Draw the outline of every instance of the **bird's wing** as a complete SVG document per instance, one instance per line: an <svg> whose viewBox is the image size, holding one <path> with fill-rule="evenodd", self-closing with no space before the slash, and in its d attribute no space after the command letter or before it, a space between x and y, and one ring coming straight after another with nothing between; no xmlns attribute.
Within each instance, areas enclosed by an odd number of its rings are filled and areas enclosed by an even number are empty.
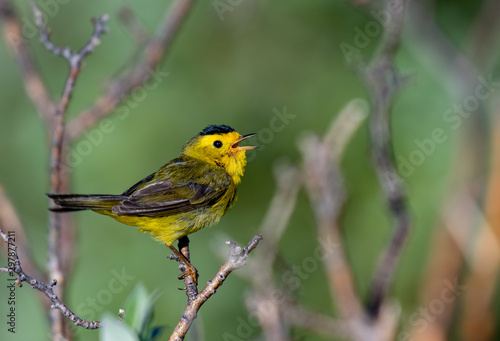
<svg viewBox="0 0 500 341"><path fill-rule="evenodd" d="M155 175L156 175L156 172L155 172L146 177L135 184L125 191L122 195L126 196L130 196L132 194L138 189L142 186L153 180Z"/></svg>
<svg viewBox="0 0 500 341"><path fill-rule="evenodd" d="M201 207L214 205L226 193L228 186L227 179L220 180L221 174L213 174L213 176L205 174L205 179L215 178L219 181L206 181L202 184L194 181L187 182L181 179L173 180L167 176L162 180L149 177L151 182L141 182L140 186L136 186L133 191L128 190L129 197L112 208L113 213L120 215L161 216L167 216L192 210Z"/></svg>

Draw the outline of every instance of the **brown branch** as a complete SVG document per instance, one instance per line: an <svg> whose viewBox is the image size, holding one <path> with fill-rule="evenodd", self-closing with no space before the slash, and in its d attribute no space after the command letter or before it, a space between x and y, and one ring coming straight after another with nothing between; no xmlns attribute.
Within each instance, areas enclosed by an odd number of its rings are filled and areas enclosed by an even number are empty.
<svg viewBox="0 0 500 341"><path fill-rule="evenodd" d="M50 192L59 193L67 190L69 180L68 173L63 169L65 150L65 145L63 140L65 127L64 119L73 90L85 57L91 53L100 42L100 38L107 30L105 24L109 18L106 14L93 21L94 30L88 42L78 51L74 51L67 47L63 48L56 45L50 41L49 32L43 21L41 12L33 2L32 8L40 34L40 40L47 50L66 59L70 68L65 84L62 95L50 120L50 134L52 138L50 156ZM63 297L64 274L69 267L74 237L74 229L71 219L51 212L49 216L50 221L49 236L49 258L48 263L49 277L62 284L56 290L59 296ZM52 331L56 339L64 339L64 321L59 314L51 312ZM68 237L62 242L62 236Z"/></svg>
<svg viewBox="0 0 500 341"><path fill-rule="evenodd" d="M84 58L93 51L96 46L100 43L100 38L107 30L105 23L109 20L109 16L106 13L97 19L93 19L94 31L89 40L80 50L76 52L67 47L61 47L56 45L50 41L50 33L43 22L42 13L38 8L36 4L32 2L32 9L34 13L36 25L38 26L40 33L40 42L44 45L46 49L50 51L54 54L64 58L69 62L71 70L69 79L72 86L68 86L63 95L67 93L66 101L60 100L63 107L59 109L64 112L70 98L76 78L81 67Z"/></svg>
<svg viewBox="0 0 500 341"><path fill-rule="evenodd" d="M312 329L319 334L343 337L349 335L360 341L368 328L364 324L363 314L360 303L356 296L349 267L344 252L341 239L335 225L339 208L334 202L342 203L343 193L322 182L320 192L316 186L308 191L309 195L319 199L322 203L317 207L317 200L311 200L317 217L323 217L322 222L329 222L318 227L318 240L328 241L328 245L333 244L335 248L323 247L324 263L335 302L348 317L341 319L344 327L340 328L338 323L328 324L335 320L298 306L293 310L288 308L289 304L283 303L283 296L287 294L276 285L272 272L278 249L278 244L292 214L299 189L305 180L307 188L309 181L318 181L317 174L310 174L317 169L336 168L347 143L366 115L361 101L354 100L339 115L321 143L321 148L316 145L309 147L301 141L304 157L312 156L313 160L307 159L301 172L291 165L280 164L275 169L277 188L260 230L266 237L260 257L253 258L249 265L253 268L252 276L247 278L253 285L255 292L247 301L247 309L258 317L263 333L268 340L279 341L289 340L289 327L294 326L306 329ZM352 310L353 306L358 308L355 313L346 312ZM341 183L341 178L336 178L335 184ZM318 154L318 148L325 152ZM324 191L328 192L326 201ZM316 158L321 159L319 165ZM303 319L307 315L307 322ZM325 212L328 217L322 216Z"/></svg>
<svg viewBox="0 0 500 341"><path fill-rule="evenodd" d="M456 305L462 313L459 323L463 340L490 340L495 328L495 322L491 309L492 296L498 272L498 247L491 233L498 228L500 221L496 215L498 203L499 183L497 154L499 147L497 122L492 131L485 132L484 128L492 126L487 111L487 100L479 102L479 107L465 127L467 135L463 137L454 157L453 175L449 185L455 190L451 197L458 197L454 192L474 192L473 199L461 193L460 198L468 197L466 203L458 203L448 228L450 234L464 255L473 256L476 260L470 263L468 277L464 282L468 285L463 298L464 302ZM463 51L445 35L436 23L432 12L416 2L412 2L408 13L412 39L418 42L416 51L425 51L425 59L429 59L429 53L433 54L431 58L447 77L439 77L440 81L450 79L444 88L454 90L453 96L461 101L475 92L479 76L491 74L494 63L498 58L498 22L494 19L499 7L498 1L487 0L482 3L482 7L474 19L465 41ZM442 340L447 339L448 326L458 323L452 320L459 315L454 311L445 311L433 325L430 331L418 334L421 340L431 340L425 336L433 332ZM487 223L477 223L482 218L479 213L473 214L469 212L475 205L475 201L484 203ZM483 179L487 168L491 172L489 182L484 185L487 189L486 198L477 189L478 179ZM463 260L458 249L455 253L456 273L462 270ZM471 243L470 231L459 231L472 228L468 224L480 227L474 239L477 243ZM450 258L453 250L443 244L440 250ZM432 263L439 262L442 257L429 257ZM490 148L494 148L491 154L484 153ZM489 136L496 140L489 141ZM447 321L447 315L451 315Z"/></svg>
<svg viewBox="0 0 500 341"><path fill-rule="evenodd" d="M92 127L104 117L108 115L120 104L123 99L133 91L135 87L143 85L152 75L152 70L156 69L171 46L175 36L193 4L195 0L177 0L171 6L170 10L167 12L162 24L155 37L144 47L143 60L139 61L130 73L122 79L115 79L110 81L105 93L98 98L93 106L85 110L68 123L67 132L67 140L71 141L77 138L86 130Z"/></svg>
<svg viewBox="0 0 500 341"><path fill-rule="evenodd" d="M323 262L329 283L331 296L340 311L341 319L347 323L346 327L351 338L355 340L365 340L369 337L375 340L385 340L383 331L378 324L367 323L366 315L356 292L355 285L338 225L339 215L345 198L343 182L339 167L342 152L347 142L365 117L359 102L353 101L340 113L323 139L316 136L308 136L301 141L302 156L304 161L303 176L306 189L315 217L318 234L318 240L324 241L333 246L323 250Z"/></svg>
<svg viewBox="0 0 500 341"><path fill-rule="evenodd" d="M338 204L342 204L343 192L332 188L330 183L319 185L319 192L316 186L318 179L317 174L310 173L317 171L316 167L322 169L336 168L347 143L365 117L362 102L355 100L348 104L339 115L319 146L311 146L301 141L304 157L307 158L301 171L290 165L280 164L275 170L277 188L267 214L259 231L270 235L265 241L261 257L253 258L249 265L254 269L251 277L247 277L254 287L255 292L247 302L248 309L258 316L264 334L268 340L288 340L289 327L294 325L298 327L308 329L304 321L299 322L298 314L290 315L282 296L287 294L276 285L272 271L278 248L278 244L294 209L297 194L301 185L305 180L309 195L315 198L311 199L317 219L323 222L318 228L318 240L328 241L329 246L333 243L333 247L323 247L324 262L333 298L343 314L344 328L337 330L336 326L324 327L334 319L325 317L315 321L311 319L307 322L310 328L316 321L315 328L320 328L319 333L344 337L347 333L361 341L367 329L363 322L363 313L359 301L356 296L352 279L340 236L336 230L337 213L339 208L334 201L338 200ZM266 306L265 315L260 318L264 304ZM341 184L341 179L336 177L335 184ZM351 314L352 307L357 311ZM314 182L312 189L309 181ZM305 312L305 308L296 308ZM315 317L323 316L315 313ZM324 191L328 192L326 199ZM320 201L319 207L316 200ZM348 319L356 315L352 320Z"/></svg>
<svg viewBox="0 0 500 341"><path fill-rule="evenodd" d="M267 290L261 290L248 297L245 301L247 310L252 312L257 318L262 331L263 337L266 341L292 341L289 330L289 325L284 322L285 317L283 311L279 308L283 305L276 298L274 294L276 289L274 285L270 285Z"/></svg>
<svg viewBox="0 0 500 341"><path fill-rule="evenodd" d="M468 234L473 218L469 211L468 202L463 200L463 194L455 193L450 196L450 204L445 213L434 235L433 241L430 252L425 279L421 286L420 303L420 307L428 307L433 300L439 300L443 301L441 297L443 290L447 288L443 284L446 279L452 283L459 276L462 265L462 254L460 246L467 243ZM425 329L419 324L412 325L408 332L411 340L418 341L444 341L448 340L448 329L451 325L455 308L458 304L459 297L453 300L446 299L444 311L437 315L433 321L429 321Z"/></svg>
<svg viewBox="0 0 500 341"><path fill-rule="evenodd" d="M229 247L229 254L226 262L221 267L215 276L210 280L202 291L194 297L190 298L188 297L188 303L184 313L169 339L172 341L178 341L183 340L192 323L196 319L198 312L201 307L216 291L223 283L229 274L233 271L242 268L246 263L249 253L254 249L255 249L262 238L262 235L257 235L243 248L231 241L225 242Z"/></svg>
<svg viewBox="0 0 500 341"><path fill-rule="evenodd" d="M491 166L486 194L484 216L476 209L481 217L473 216L477 233L474 243L468 243L474 246L470 253L471 260L468 277L466 281L467 289L464 296L464 307L461 326L463 340L485 341L493 339L496 326L496 321L493 307L500 270L500 210L498 206L500 197L500 160L499 156L500 150L500 121L498 117L499 108L496 108L496 121L492 129L491 154L490 158ZM474 202L470 200L469 206L474 206Z"/></svg>
<svg viewBox="0 0 500 341"><path fill-rule="evenodd" d="M253 285L254 292L250 298L246 301L247 310L258 313L255 309L259 309L254 298L266 298L266 303L272 304L273 309L269 308L264 319L258 319L264 333L269 341L274 340L286 340L286 336L288 331L288 326L284 325L279 303L274 299L272 293L281 292L274 282L273 277L273 267L278 254L279 249L278 244L282 236L285 231L294 209L301 184L300 179L300 172L296 167L286 162L280 162L275 165L274 170L275 180L278 184L266 214L259 229L259 233L267 237L261 242L260 251L257 255L248 260L249 271L237 273Z"/></svg>
<svg viewBox="0 0 500 341"><path fill-rule="evenodd" d="M96 329L101 327L101 323L98 321L88 321L79 317L70 310L66 305L62 303L58 296L54 292L53 288L57 284L57 280L53 279L47 285L23 271L20 260L17 254L17 247L14 241L0 228L0 236L7 245L8 245L9 253L8 267L4 267L0 268L0 272L7 272L12 275L17 274L18 276L15 282L21 288L23 282L30 284L32 288L42 293L49 298L52 304L50 308L59 310L63 315L72 321L76 326L80 326L86 329Z"/></svg>
<svg viewBox="0 0 500 341"><path fill-rule="evenodd" d="M316 220L318 235L318 240L326 241L336 246L325 251L324 264L329 281L331 297L334 298L341 314L344 319L361 323L364 313L360 302L357 296L353 279L344 248L338 225L338 219L345 197L342 178L338 168L340 160L340 150L336 149L335 138L341 146L345 146L346 142L359 125L364 116L355 103L350 103L334 122L323 140L315 136L309 136L300 142L304 164L303 177L306 188Z"/></svg>
<svg viewBox="0 0 500 341"><path fill-rule="evenodd" d="M373 163L382 189L386 197L390 211L394 220L394 231L388 246L382 254L373 277L368 305L369 312L373 317L377 316L381 306L387 295L392 278L410 229L410 219L406 204L406 195L404 186L397 172L392 155L392 145L390 129L391 108L394 96L402 84L402 79L397 73L394 63L395 55L398 47L403 26L403 21L405 9L405 0L386 0L386 10L391 12L392 17L386 27L378 52L372 61L364 71L363 80L370 95L372 107L370 130L371 134Z"/></svg>
<svg viewBox="0 0 500 341"><path fill-rule="evenodd" d="M276 297L276 293L286 294L275 283L273 274L273 266L279 250L278 244L287 226L294 209L298 193L302 183L302 174L295 166L284 163L276 164L274 171L277 187L268 209L267 213L260 227L260 232L267 237L263 242L263 248L257 257L252 259L249 265L252 269L252 275L245 278L251 282L255 292L247 301L247 309L258 316L262 314L262 306L266 307L264 316L258 319L263 332L267 340L288 340L289 326L294 325L297 321L291 319L286 313L282 302ZM356 102L351 102L341 115L339 121L343 124L336 124L326 139L330 147L329 151L334 158L340 158L341 153L352 133L361 121L363 116ZM298 323L297 327L302 327L302 324ZM331 250L322 250L326 252Z"/></svg>
<svg viewBox="0 0 500 341"><path fill-rule="evenodd" d="M40 117L49 122L52 114L55 110L55 105L51 100L45 85L38 71L34 60L22 34L21 24L10 0L0 0L0 17L3 21L2 29L3 37L19 65L25 89L27 94L31 101L35 106Z"/></svg>

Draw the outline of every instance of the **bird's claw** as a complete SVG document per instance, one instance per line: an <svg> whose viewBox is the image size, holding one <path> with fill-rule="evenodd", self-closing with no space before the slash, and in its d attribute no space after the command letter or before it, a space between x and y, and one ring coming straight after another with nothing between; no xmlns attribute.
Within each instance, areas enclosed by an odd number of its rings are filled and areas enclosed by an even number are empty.
<svg viewBox="0 0 500 341"><path fill-rule="evenodd" d="M187 268L187 269L181 273L178 277L179 280L182 280L190 276L192 276L193 281L196 285L198 282L198 274L197 270L193 267L192 268L188 267ZM185 290L184 288L183 290Z"/></svg>

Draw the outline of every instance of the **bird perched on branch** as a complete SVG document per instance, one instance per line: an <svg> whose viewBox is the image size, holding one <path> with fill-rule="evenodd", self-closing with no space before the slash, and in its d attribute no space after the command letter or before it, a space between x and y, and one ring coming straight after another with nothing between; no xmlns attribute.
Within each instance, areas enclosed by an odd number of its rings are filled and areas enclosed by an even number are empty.
<svg viewBox="0 0 500 341"><path fill-rule="evenodd" d="M139 227L141 231L148 232L167 245L186 266L186 271L178 277L182 278L193 274L197 280L196 270L181 252L172 245L176 240L217 222L229 209L236 200L236 190L243 174L246 163L246 151L257 148L256 146L240 146L240 142L256 134L250 134L242 136L229 126L223 125L209 125L184 145L179 157L170 161L155 172L137 183L120 195L64 194L47 194L57 206L50 207L50 211L61 212L89 210L109 216L125 224Z"/></svg>

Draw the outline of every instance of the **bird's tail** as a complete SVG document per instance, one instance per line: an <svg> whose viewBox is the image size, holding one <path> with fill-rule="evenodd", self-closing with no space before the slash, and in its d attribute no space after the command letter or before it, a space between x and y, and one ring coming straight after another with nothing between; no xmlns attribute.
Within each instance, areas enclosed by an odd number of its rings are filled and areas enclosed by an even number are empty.
<svg viewBox="0 0 500 341"><path fill-rule="evenodd" d="M71 211L86 210L90 209L95 210L107 210L118 204L127 197L126 196L120 195L92 195L64 194L47 194L48 197L52 199L56 206L48 208L52 211L57 212L66 212Z"/></svg>

